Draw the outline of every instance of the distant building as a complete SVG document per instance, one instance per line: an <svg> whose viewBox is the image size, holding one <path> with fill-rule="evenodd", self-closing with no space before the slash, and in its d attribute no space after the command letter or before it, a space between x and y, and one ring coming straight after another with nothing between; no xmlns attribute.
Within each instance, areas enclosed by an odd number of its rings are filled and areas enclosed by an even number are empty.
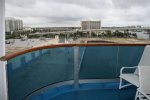
<svg viewBox="0 0 150 100"><path fill-rule="evenodd" d="M34 30L30 27L24 27L23 30L25 32L32 32Z"/></svg>
<svg viewBox="0 0 150 100"><path fill-rule="evenodd" d="M16 19L15 22L15 30L23 30L23 21L19 19Z"/></svg>
<svg viewBox="0 0 150 100"><path fill-rule="evenodd" d="M5 31L7 32L11 32L15 30L15 19L13 18L6 18L5 21Z"/></svg>
<svg viewBox="0 0 150 100"><path fill-rule="evenodd" d="M79 30L81 28L79 27L36 27L31 29L34 31L43 32L53 32L64 31L68 31Z"/></svg>
<svg viewBox="0 0 150 100"><path fill-rule="evenodd" d="M81 21L81 28L82 30L86 30L99 29L101 28L101 21Z"/></svg>
<svg viewBox="0 0 150 100"><path fill-rule="evenodd" d="M14 31L23 30L23 21L18 19L12 18L6 18L5 21L5 32L10 32L10 33Z"/></svg>

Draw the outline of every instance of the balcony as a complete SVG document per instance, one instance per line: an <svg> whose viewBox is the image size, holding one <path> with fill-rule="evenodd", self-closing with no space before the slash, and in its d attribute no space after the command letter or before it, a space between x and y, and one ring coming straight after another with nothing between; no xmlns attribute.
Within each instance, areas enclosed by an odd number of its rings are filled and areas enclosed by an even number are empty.
<svg viewBox="0 0 150 100"><path fill-rule="evenodd" d="M121 67L126 66L136 66L139 62L144 50L146 44L115 44L110 43L106 44L63 44L47 46L33 48L17 53L8 55L3 58L3 60L7 60L7 74L9 99L12 100L72 100L101 100L99 99L106 100L134 100L136 89L136 87L132 86L126 88L121 90L118 89L119 85L119 76ZM134 70L126 70L129 72Z"/></svg>

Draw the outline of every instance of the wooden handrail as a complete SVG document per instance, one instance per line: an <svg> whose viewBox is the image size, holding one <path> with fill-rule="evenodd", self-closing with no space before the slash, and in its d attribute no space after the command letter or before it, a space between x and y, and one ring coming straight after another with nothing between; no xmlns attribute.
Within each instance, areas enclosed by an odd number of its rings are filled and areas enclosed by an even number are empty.
<svg viewBox="0 0 150 100"><path fill-rule="evenodd" d="M132 44L134 43L130 44L132 43L103 43L101 44L60 44L52 45L44 46L36 47L25 50L18 52L10 54L7 55L0 58L1 61L6 61L18 56L24 54L35 51L39 50L53 48L64 47L68 47L79 46L77 47L86 46L143 46L150 45L150 44L145 44L141 43L137 44L138 43Z"/></svg>

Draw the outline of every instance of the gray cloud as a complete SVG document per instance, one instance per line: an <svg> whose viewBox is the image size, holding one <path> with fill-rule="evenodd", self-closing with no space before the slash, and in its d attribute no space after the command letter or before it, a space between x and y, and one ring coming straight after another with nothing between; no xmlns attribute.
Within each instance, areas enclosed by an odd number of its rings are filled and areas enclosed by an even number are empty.
<svg viewBox="0 0 150 100"><path fill-rule="evenodd" d="M68 26L72 25L79 26L80 24L80 20L91 18L95 19L99 19L103 21L102 22L103 26L116 25L126 25L141 24L145 25L149 24L150 10L149 3L150 5L150 0L143 0L145 1L139 0L6 0L6 17L14 17L23 19L24 23L24 24L29 25L35 24L50 25L59 25L57 26L64 25L68 25Z"/></svg>
<svg viewBox="0 0 150 100"><path fill-rule="evenodd" d="M5 7L9 6L7 7L11 6L18 7L16 6L23 7L27 7L25 8L33 6L36 2L36 0L6 0L6 4L7 6Z"/></svg>
<svg viewBox="0 0 150 100"><path fill-rule="evenodd" d="M110 7L110 3L109 0L53 0L54 2L63 3L74 4L87 7L88 8L98 9L99 8L106 8Z"/></svg>
<svg viewBox="0 0 150 100"><path fill-rule="evenodd" d="M123 8L128 9L132 7L139 6L137 7L142 7L149 6L150 2L150 0L112 0L113 3L115 7Z"/></svg>

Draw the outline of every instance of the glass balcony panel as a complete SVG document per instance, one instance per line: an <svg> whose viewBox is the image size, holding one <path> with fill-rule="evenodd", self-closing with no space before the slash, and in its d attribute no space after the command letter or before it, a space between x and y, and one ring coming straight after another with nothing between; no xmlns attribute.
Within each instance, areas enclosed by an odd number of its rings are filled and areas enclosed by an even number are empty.
<svg viewBox="0 0 150 100"><path fill-rule="evenodd" d="M70 47L60 47L62 48L57 48L47 49L36 51L19 56L12 59L8 61L7 68L8 72L8 83L10 100L22 100L24 97L33 92L48 85L49 85L60 82L71 80L73 80L73 72L74 56L73 58L74 49Z"/></svg>
<svg viewBox="0 0 150 100"><path fill-rule="evenodd" d="M119 76L121 67L126 66L132 67L133 66L137 66L139 62L143 52L144 48L144 46L101 46L99 47L87 47L85 50L85 51L81 64L79 72L79 79L107 79L118 78ZM128 72L133 72L134 70L132 71L128 70ZM82 46L81 48L83 48Z"/></svg>
<svg viewBox="0 0 150 100"><path fill-rule="evenodd" d="M120 46L119 49L118 60L117 73L116 73L118 78L119 74L120 76L120 71L121 67L124 67L122 66L126 67L130 67L137 66L140 60L143 53L145 47L143 46ZM129 69L131 70L127 70L124 72L128 71L126 72L133 72L136 70L132 69L134 70Z"/></svg>
<svg viewBox="0 0 150 100"><path fill-rule="evenodd" d="M21 55L16 57L9 60L7 64L7 69L9 96L10 100L20 100L24 98L28 95L46 86L54 84L60 82L62 82L70 80L74 80L74 52L74 47L58 47L60 48L55 48L39 50ZM79 79L111 79L118 78L120 72L120 68L123 66L134 66L138 65L144 49L144 46L90 46L85 47L79 47L75 48L79 50L76 52L78 55L78 63L79 71L78 76L79 74ZM129 72L129 70L126 71Z"/></svg>
<svg viewBox="0 0 150 100"><path fill-rule="evenodd" d="M116 74L117 57L117 53L118 47L116 46L101 46L97 47L86 47L86 48L82 62L79 72L79 78L82 79L99 79L114 78ZM82 46L81 48L83 48Z"/></svg>

